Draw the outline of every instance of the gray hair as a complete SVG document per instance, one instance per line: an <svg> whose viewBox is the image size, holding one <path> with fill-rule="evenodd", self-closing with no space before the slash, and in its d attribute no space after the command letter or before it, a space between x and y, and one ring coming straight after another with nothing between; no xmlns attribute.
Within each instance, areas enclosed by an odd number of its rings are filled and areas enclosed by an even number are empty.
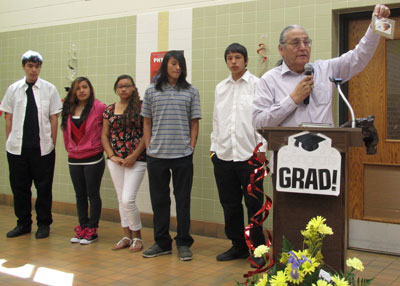
<svg viewBox="0 0 400 286"><path fill-rule="evenodd" d="M296 24L292 25L290 25L285 27L282 31L279 38L279 44L283 47L281 48L285 47L287 38L287 34L290 30L295 29L299 29L303 30L308 36L308 34L305 29L301 26ZM278 66L282 65L283 62L283 58L281 58L281 59L277 61L276 66Z"/></svg>
<svg viewBox="0 0 400 286"><path fill-rule="evenodd" d="M279 44L283 47L285 46L286 42L287 34L290 30L295 29L299 29L303 30L308 36L308 34L304 28L303 27L296 24L292 25L290 25L284 28L281 33L279 39Z"/></svg>

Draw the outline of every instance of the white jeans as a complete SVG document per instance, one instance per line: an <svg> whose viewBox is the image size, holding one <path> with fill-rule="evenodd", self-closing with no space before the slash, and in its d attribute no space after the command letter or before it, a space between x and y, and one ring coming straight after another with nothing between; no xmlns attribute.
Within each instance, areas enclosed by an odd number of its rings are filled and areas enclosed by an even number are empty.
<svg viewBox="0 0 400 286"><path fill-rule="evenodd" d="M131 169L117 164L108 159L107 161L108 168L117 194L122 227L128 227L131 231L139 231L142 227L139 210L136 205L136 197L145 173L147 164L146 162L137 161Z"/></svg>

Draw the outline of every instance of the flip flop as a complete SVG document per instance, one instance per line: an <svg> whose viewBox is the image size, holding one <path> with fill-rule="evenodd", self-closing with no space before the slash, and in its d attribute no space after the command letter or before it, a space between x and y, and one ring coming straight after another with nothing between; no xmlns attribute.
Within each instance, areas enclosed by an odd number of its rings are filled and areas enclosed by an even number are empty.
<svg viewBox="0 0 400 286"><path fill-rule="evenodd" d="M144 246L143 244L143 240L140 238L133 238L133 241L129 249L129 251L133 252L137 252L142 250ZM141 247L137 248L136 247L138 242L141 242Z"/></svg>
<svg viewBox="0 0 400 286"><path fill-rule="evenodd" d="M118 250L129 247L130 246L131 246L133 242L131 238L125 237L123 237L119 242L112 247L112 250Z"/></svg>

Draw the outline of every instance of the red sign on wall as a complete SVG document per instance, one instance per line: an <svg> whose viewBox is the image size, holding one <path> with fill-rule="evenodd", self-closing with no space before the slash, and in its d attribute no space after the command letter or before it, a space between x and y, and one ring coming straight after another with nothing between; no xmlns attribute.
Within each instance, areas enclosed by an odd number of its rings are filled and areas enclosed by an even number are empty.
<svg viewBox="0 0 400 286"><path fill-rule="evenodd" d="M157 75L159 69L163 60L164 56L167 52L168 51L165 51L161 52L155 52L151 53L150 64L150 83L154 82Z"/></svg>

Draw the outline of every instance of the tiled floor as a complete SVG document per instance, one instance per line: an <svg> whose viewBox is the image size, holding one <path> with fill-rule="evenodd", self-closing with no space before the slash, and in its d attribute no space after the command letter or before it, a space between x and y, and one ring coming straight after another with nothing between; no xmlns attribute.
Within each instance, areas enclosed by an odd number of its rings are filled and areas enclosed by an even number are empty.
<svg viewBox="0 0 400 286"><path fill-rule="evenodd" d="M249 263L245 260L240 260L229 262L216 262L215 256L230 247L230 242L226 240L195 236L195 243L192 248L194 255L193 261L187 262L179 261L175 247L172 255L148 259L142 258L141 253L131 253L126 249L112 252L111 247L122 235L120 224L102 221L100 229L98 242L85 246L69 243L72 233L72 229L78 220L74 217L55 214L50 237L39 241L34 238L35 227L30 235L9 239L4 235L16 225L12 207L0 205L0 285L63 285L67 286L86 285L152 285L156 286L187 285L195 286L216 285L235 285L235 280L243 281L242 275L249 270ZM354 251L348 251L349 257L358 256L366 266L362 276L369 277L376 276L373 286L394 285L400 286L400 257L383 255ZM152 229L143 229L145 248L150 246L153 242Z"/></svg>

